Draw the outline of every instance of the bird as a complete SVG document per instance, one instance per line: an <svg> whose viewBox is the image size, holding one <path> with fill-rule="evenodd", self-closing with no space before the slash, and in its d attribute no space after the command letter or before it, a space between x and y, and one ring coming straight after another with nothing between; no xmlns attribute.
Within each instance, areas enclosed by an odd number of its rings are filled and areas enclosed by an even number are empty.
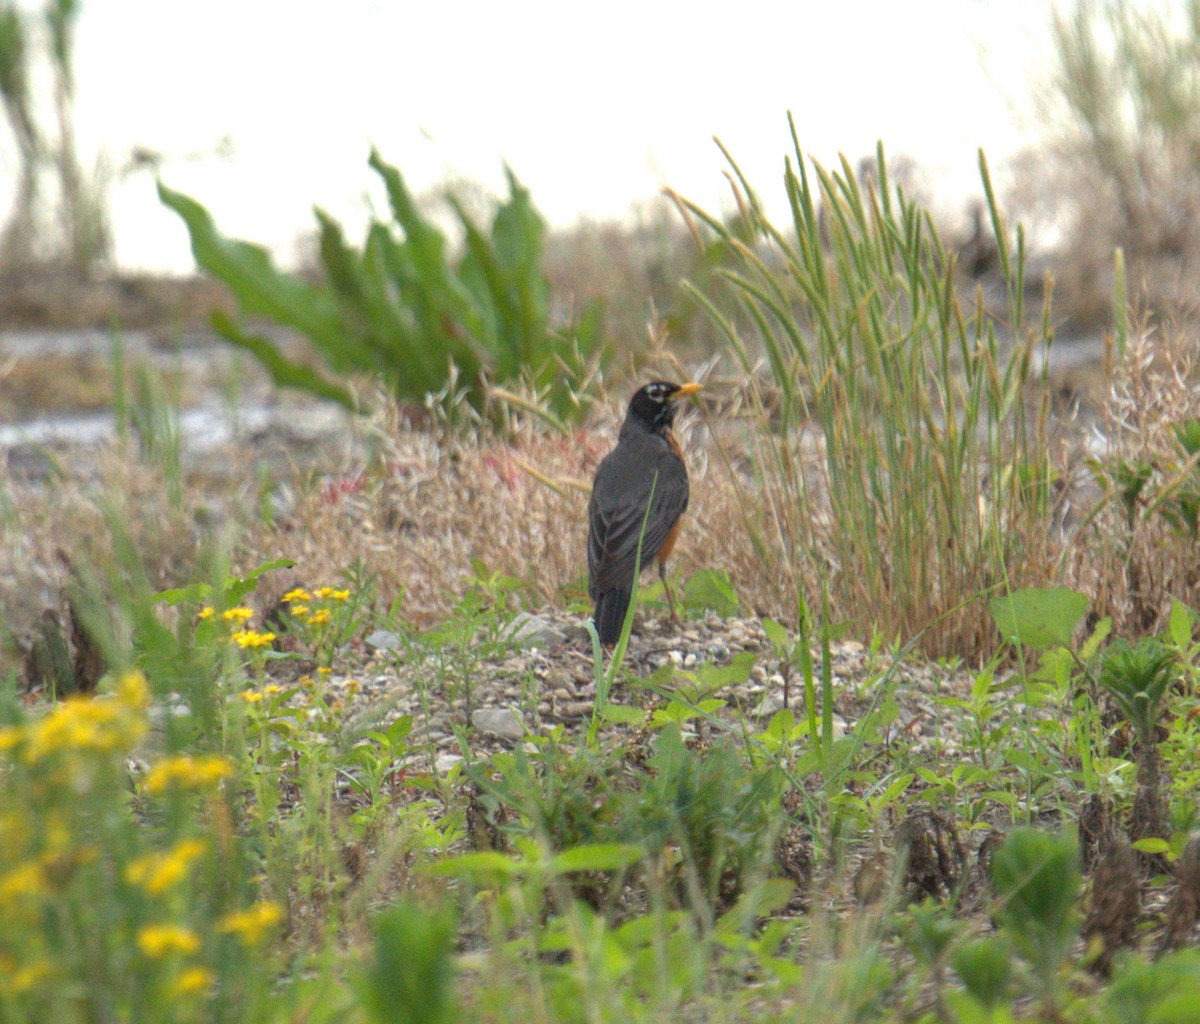
<svg viewBox="0 0 1200 1024"><path fill-rule="evenodd" d="M655 381L640 387L632 397L614 449L599 463L593 485L588 510L588 540L589 598L594 604L593 620L601 643L609 647L619 639L633 591L641 541L640 566L643 570L656 561L667 596L673 621L678 621L665 572L665 561L673 549L689 499L688 475L682 451L672 431L677 401L701 391L702 384Z"/></svg>

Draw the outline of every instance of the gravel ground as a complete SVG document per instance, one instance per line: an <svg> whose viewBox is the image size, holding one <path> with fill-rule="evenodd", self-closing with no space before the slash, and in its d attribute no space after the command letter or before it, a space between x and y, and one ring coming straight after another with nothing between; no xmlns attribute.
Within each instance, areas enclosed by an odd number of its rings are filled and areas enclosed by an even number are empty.
<svg viewBox="0 0 1200 1024"><path fill-rule="evenodd" d="M473 757L509 748L532 735L544 735L561 726L571 732L588 726L595 700L592 651L582 618L559 611L532 615L521 613L500 638L479 643L464 656L436 657L386 631L376 631L349 661L357 661L352 674L334 673L326 683L329 695L343 700L350 714L366 722L413 715L416 734L427 738L437 770L446 771L462 757L458 733L463 733ZM710 616L674 626L666 619L642 617L632 637L624 665L634 678L659 680L668 663L678 670L657 687L662 691L704 680L705 666L726 666L753 656L748 675L704 694L727 702L718 718L731 723L739 713L762 727L786 705L803 715L803 679L777 658L758 620ZM890 736L903 737L907 748L924 754L938 746L948 754L961 747L961 736L936 699L940 695L964 696L971 686L971 674L935 665L898 662L855 641L836 641L831 648L836 732L850 728L887 693L897 702L898 712L888 727ZM611 698L614 703L647 706L660 699L653 689L618 683ZM819 684L820 660L818 652L815 669Z"/></svg>

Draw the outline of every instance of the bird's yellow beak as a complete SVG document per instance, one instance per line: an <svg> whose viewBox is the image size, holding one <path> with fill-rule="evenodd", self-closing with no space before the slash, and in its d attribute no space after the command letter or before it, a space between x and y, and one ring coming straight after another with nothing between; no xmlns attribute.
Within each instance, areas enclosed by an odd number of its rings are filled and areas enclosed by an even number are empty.
<svg viewBox="0 0 1200 1024"><path fill-rule="evenodd" d="M674 401L697 393L702 390L702 384L694 382L690 382L680 386L676 391L669 395L669 400Z"/></svg>

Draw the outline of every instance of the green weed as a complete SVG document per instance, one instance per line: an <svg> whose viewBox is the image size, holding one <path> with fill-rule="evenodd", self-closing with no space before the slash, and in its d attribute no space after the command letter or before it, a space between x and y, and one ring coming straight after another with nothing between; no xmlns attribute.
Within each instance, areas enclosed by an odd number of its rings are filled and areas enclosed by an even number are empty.
<svg viewBox="0 0 1200 1024"><path fill-rule="evenodd" d="M588 404L586 389L591 374L610 354L600 341L600 307L592 307L576 320L559 324L553 319L541 259L545 227L527 191L508 170L509 198L498 207L489 229L478 224L463 204L450 197L450 206L465 239L458 255L433 219L420 210L398 170L373 152L369 163L386 187L392 220L372 222L361 251L348 243L335 220L318 210L321 264L326 280L317 286L275 269L263 248L222 237L201 204L160 184L159 198L185 220L199 266L228 285L239 301L243 317L265 317L305 334L326 364L324 374L292 358L265 336L248 333L242 322L215 312L212 324L224 338L259 358L278 385L299 388L356 409L352 375L369 374L380 379L398 399L423 405L431 395L450 411L463 401L478 414L489 414L499 423L505 408L503 396L490 405L489 386L529 386L555 421L578 416Z"/></svg>

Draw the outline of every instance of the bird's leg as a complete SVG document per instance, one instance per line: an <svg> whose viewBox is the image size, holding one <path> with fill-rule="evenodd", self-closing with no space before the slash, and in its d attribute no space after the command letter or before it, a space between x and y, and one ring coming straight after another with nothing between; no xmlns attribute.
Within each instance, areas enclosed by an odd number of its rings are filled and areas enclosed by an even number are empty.
<svg viewBox="0 0 1200 1024"><path fill-rule="evenodd" d="M680 628L680 621L677 616L672 593L667 579L665 566L666 562L664 560L658 562L658 570L668 602L670 613L671 623L676 628Z"/></svg>

